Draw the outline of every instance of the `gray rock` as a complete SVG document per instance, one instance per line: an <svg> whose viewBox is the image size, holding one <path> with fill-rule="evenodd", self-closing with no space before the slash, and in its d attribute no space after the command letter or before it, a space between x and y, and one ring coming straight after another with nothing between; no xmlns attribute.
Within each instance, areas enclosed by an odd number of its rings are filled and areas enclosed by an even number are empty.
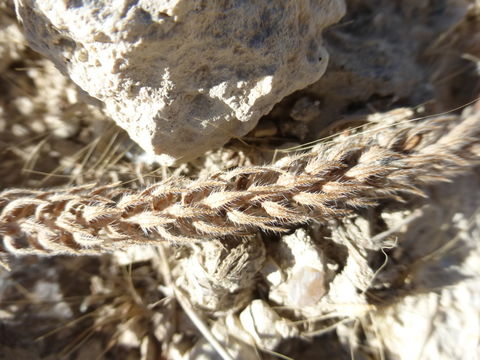
<svg viewBox="0 0 480 360"><path fill-rule="evenodd" d="M122 127L149 153L163 154L164 160L189 159L199 155L206 150L222 145L232 137L244 135L255 126L259 118L270 111L273 105L289 94L318 80L324 72L328 61L328 55L322 44L321 32L326 27L338 21L345 12L344 0L259 0L255 1L233 0L143 0L136 1L42 0L16 0L17 13L23 22L30 46L53 61L57 67L91 96L102 101L108 114Z"/></svg>

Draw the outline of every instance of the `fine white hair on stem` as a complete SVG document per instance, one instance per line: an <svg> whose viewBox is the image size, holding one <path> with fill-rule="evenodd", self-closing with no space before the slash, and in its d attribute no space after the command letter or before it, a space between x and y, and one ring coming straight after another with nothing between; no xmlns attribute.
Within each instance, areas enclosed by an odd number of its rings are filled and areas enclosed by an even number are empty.
<svg viewBox="0 0 480 360"><path fill-rule="evenodd" d="M209 239L252 235L259 230L281 232L293 226L314 220L322 221L345 216L358 208L374 206L381 199L401 200L403 195L424 196L421 186L448 180L457 175L467 171L480 161L480 112L463 117L457 117L455 121L434 118L419 122L399 123L389 128L379 127L357 136L349 136L345 142L338 140L312 148L306 153L289 155L275 163L265 166L251 166L217 173L207 180L186 181L172 178L143 190L119 197L119 184L99 187L89 186L44 191L15 189L0 192L0 254L99 253L125 248L131 244L142 244L166 241L181 243L204 241Z"/></svg>

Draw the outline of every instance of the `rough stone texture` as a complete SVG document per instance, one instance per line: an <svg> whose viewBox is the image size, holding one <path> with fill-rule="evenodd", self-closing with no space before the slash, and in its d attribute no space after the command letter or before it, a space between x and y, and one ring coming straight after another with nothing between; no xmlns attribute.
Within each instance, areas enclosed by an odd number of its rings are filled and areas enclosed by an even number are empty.
<svg viewBox="0 0 480 360"><path fill-rule="evenodd" d="M260 117L270 111L273 105L289 94L318 80L326 69L328 55L322 44L321 33L324 28L338 21L345 12L344 0L284 0L268 1L214 0L112 1L104 2L90 1L16 0L18 16L22 19L30 45L53 61L59 69L93 97L103 101L107 112L148 152L167 155L164 160L188 159L199 155L205 150L224 144L230 138L243 135L254 127Z"/></svg>
<svg viewBox="0 0 480 360"><path fill-rule="evenodd" d="M456 179L455 184L445 184L432 189L430 205L423 209L422 216L409 225L405 234L398 237L399 246L391 255L390 263L378 277L378 282L385 283L401 273L399 263L408 271L407 275L403 274L405 285L396 289L398 295L407 292L408 296L400 297L392 306L382 307L374 315L376 323L389 359L477 359L479 352L478 334L480 333L480 248L478 240L480 236L480 174L478 167L472 174ZM387 223L398 222L394 215L387 216L383 215ZM383 288L383 294L387 293Z"/></svg>
<svg viewBox="0 0 480 360"><path fill-rule="evenodd" d="M349 116L386 111L396 107L412 107L428 104L433 112L447 111L465 104L478 96L478 92L472 92L478 79L473 61L465 59L462 54L471 54L478 58L479 37L471 34L478 34L478 11L469 0L404 0L400 1L384 0L347 0L348 13L340 22L323 33L324 45L330 56L328 70L322 78L308 87L289 96L276 106L268 117L281 124L304 117L309 118L307 137L301 141L316 140L325 127ZM435 104L429 102L435 98L439 101Z"/></svg>
<svg viewBox="0 0 480 360"><path fill-rule="evenodd" d="M404 298L397 304L380 315L377 322L388 350L389 358L393 360L406 359L453 359L464 360L469 359L473 360L478 358L478 335L480 331L479 313L480 301L478 271L476 277L470 281L466 281L450 288L443 288L437 293L432 292ZM475 262L479 260L477 252Z"/></svg>

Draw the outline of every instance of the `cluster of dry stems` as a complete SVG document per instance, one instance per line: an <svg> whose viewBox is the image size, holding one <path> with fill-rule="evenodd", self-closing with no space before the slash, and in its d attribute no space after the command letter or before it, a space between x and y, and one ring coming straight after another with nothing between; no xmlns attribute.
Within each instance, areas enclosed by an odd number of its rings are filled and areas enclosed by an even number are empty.
<svg viewBox="0 0 480 360"><path fill-rule="evenodd" d="M446 180L459 173L466 171L480 159L480 112L466 117L439 117L420 122L406 122L383 128L379 127L344 139L318 145L307 152L288 156L270 165L237 168L233 170L214 174L209 179L192 181L177 178L155 184L139 192L113 185L100 187L92 185L67 189L41 190L10 189L0 193L0 254L94 254L124 248L131 244L144 244L162 241L181 243L219 238L251 236L260 230L282 232L297 224L345 216L356 208L376 205L380 199L399 199L406 194L424 196L420 186Z"/></svg>

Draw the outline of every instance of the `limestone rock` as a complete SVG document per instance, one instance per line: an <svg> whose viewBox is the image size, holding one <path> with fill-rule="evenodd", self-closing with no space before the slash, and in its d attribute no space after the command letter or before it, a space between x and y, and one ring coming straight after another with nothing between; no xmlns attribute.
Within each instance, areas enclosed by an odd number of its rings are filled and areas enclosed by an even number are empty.
<svg viewBox="0 0 480 360"><path fill-rule="evenodd" d="M241 326L234 330L234 334L240 338L244 338L246 342L253 340L257 345L263 348L272 350L280 344L282 340L298 336L298 330L290 323L285 319L281 318L264 300L255 299L240 313L239 318ZM247 336L244 332L248 334Z"/></svg>
<svg viewBox="0 0 480 360"><path fill-rule="evenodd" d="M322 44L321 32L326 27L338 21L345 12L344 0L260 0L247 2L238 0L188 0L92 1L16 0L17 14L23 21L28 41L32 47L53 61L59 69L93 97L102 101L108 114L121 126L148 152L165 155L164 160L193 158L208 149L222 145L234 136L242 136L254 127L260 117L270 111L273 105L289 94L318 80L324 72L328 61L328 55Z"/></svg>
<svg viewBox="0 0 480 360"><path fill-rule="evenodd" d="M478 196L470 195L478 193L478 176L461 179L456 186L444 186L443 189L449 189L456 194L452 197L448 190L440 193L447 198L441 202L453 204L451 212L454 229L432 227L433 220L429 225L432 229L424 225L423 228L441 234L431 238L434 243L437 258L433 257L421 264L409 287L424 287L416 293L401 299L394 305L379 311L374 315L379 328L388 357L392 359L476 359L478 355L478 335L480 331L480 324L478 320L480 315L480 247L477 242L480 235L480 215L478 211ZM428 250L430 244L416 247L417 255L410 249L406 252L412 257L418 256L421 249ZM456 273L457 282L451 287L444 284L453 280L452 273ZM436 210L443 209L437 216L441 219L448 211L439 206ZM424 290L426 284L436 290L428 292ZM441 247L436 241L443 241L445 245ZM424 258L433 253L430 250ZM452 230L458 232L454 237ZM441 224L450 224L447 220Z"/></svg>
<svg viewBox="0 0 480 360"><path fill-rule="evenodd" d="M266 282L270 287L269 298L278 304L297 309L316 305L325 294L327 290L326 287L325 262L324 255L304 229L298 229L292 234L283 236L281 240L275 244L275 248L272 252L271 259L266 262L262 272L265 277Z"/></svg>
<svg viewBox="0 0 480 360"><path fill-rule="evenodd" d="M434 97L441 96L433 111L438 113L462 106L478 96L478 91L470 93L468 89L474 89L478 80L473 60L464 60L462 54L476 54L477 59L480 49L480 36L478 16L478 9L469 0L450 0L432 1L404 0L400 1L382 0L346 0L348 11L340 23L324 31L322 37L330 56L330 64L326 73L319 81L294 94L275 106L271 113L284 124L287 120L304 120L308 125L307 136L302 142L317 140L327 126L343 121L347 116L371 113L373 108L382 111L400 106L414 107L427 102ZM466 69L460 74L452 76L453 69ZM455 90L451 92L452 84Z"/></svg>

